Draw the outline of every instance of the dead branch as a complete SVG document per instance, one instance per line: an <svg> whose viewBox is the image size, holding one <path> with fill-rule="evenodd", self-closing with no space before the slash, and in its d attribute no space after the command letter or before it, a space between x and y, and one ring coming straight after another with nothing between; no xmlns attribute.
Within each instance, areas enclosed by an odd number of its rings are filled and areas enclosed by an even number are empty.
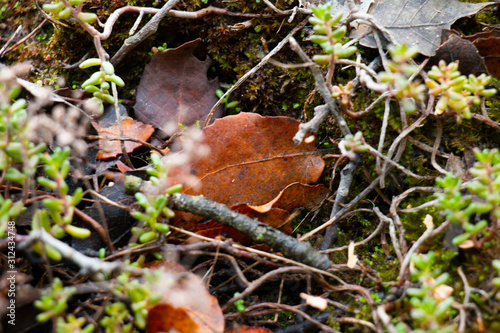
<svg viewBox="0 0 500 333"><path fill-rule="evenodd" d="M201 196L191 196L180 193L176 193L171 196L170 202L173 204L173 209L188 212L205 217L213 219L220 223L231 227L243 233L251 238L255 243L263 243L269 246L274 250L283 253L284 256L298 261L310 266L326 270L332 265L327 255L321 254L314 250L310 244L306 242L301 242L267 225L254 220L246 216L230 210L226 205L214 202Z"/></svg>
<svg viewBox="0 0 500 333"><path fill-rule="evenodd" d="M320 69L319 66L315 65L310 67L312 73L316 84L316 88L320 93L333 116L337 123L340 129L343 136L351 134L350 130L338 107L336 102L329 91ZM294 38L290 37L289 41L291 49L300 56L305 63L309 63L313 62L302 49Z"/></svg>
<svg viewBox="0 0 500 333"><path fill-rule="evenodd" d="M298 145L302 142L307 134L312 133L317 133L321 124L327 118L330 113L330 111L327 105L319 105L314 108L314 116L311 120L306 123L301 123L298 130L293 139L294 143Z"/></svg>
<svg viewBox="0 0 500 333"><path fill-rule="evenodd" d="M180 0L169 0L137 34L126 39L124 43L121 48L117 51L110 61L114 65L120 62L125 56L129 52L133 49L139 44L147 38L152 35L156 32L161 21L168 13Z"/></svg>
<svg viewBox="0 0 500 333"><path fill-rule="evenodd" d="M24 250L28 248L33 244L39 241L54 248L65 258L72 261L80 267L84 273L96 274L97 273L103 273L110 276L113 272L120 271L127 271L139 275L143 273L143 270L127 266L122 263L117 261L111 262L106 262L96 258L87 257L74 249L65 243L55 238L40 227L39 229L32 230L28 238L20 243L17 247L21 250Z"/></svg>
<svg viewBox="0 0 500 333"><path fill-rule="evenodd" d="M335 218L341 211L345 209L343 205L346 201L349 194L349 189L354 179L354 175L356 170L361 163L361 159L357 153L356 157L347 164L341 172L341 177L337 192L335 199L335 203L332 209L330 216L331 219ZM337 233L337 225L332 225L326 229L323 241L320 247L321 250L325 250L331 247L336 237Z"/></svg>
<svg viewBox="0 0 500 333"><path fill-rule="evenodd" d="M345 213L352 208L356 204L364 198L376 185L380 180L380 176L371 182L369 186L368 186L357 196L346 205L325 223L311 231L305 234L298 240L303 241L309 238L318 232L337 222L341 217Z"/></svg>
<svg viewBox="0 0 500 333"><path fill-rule="evenodd" d="M384 226L384 222L388 222L386 221L381 219L379 224L375 230L366 238L363 240L353 244L355 245L353 246L357 247L361 245L365 245L366 244L372 239L381 231L383 226ZM322 253L328 253L341 251L346 250L348 249L349 245L344 246L336 248L320 251ZM363 209L363 211L370 211L372 210ZM360 211L359 209L358 212Z"/></svg>

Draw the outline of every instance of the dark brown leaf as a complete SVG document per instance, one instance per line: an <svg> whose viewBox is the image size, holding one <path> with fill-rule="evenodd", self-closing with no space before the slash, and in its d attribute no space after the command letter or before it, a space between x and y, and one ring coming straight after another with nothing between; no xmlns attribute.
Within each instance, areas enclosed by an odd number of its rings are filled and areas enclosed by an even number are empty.
<svg viewBox="0 0 500 333"><path fill-rule="evenodd" d="M198 39L187 43L175 49L171 49L154 54L146 66L137 91L136 102L134 109L138 119L155 127L163 130L170 134L171 130L167 129L168 123L179 124L189 126L194 125L198 120L203 122L208 113L218 99L215 92L219 85L217 79L209 81L207 77L207 71L210 65L210 60L200 61L192 53L201 39ZM219 118L222 113L220 108L213 117Z"/></svg>
<svg viewBox="0 0 500 333"><path fill-rule="evenodd" d="M472 43L477 49L479 53L483 58L487 68L489 74L497 78L500 78L500 31L496 30L487 32L479 33L472 36L463 37L473 42Z"/></svg>
<svg viewBox="0 0 500 333"><path fill-rule="evenodd" d="M429 68L434 65L438 64L440 60L444 60L448 63L459 60L459 70L462 74L467 75L472 74L479 75L487 72L485 64L476 47L469 41L460 37L454 33L450 33L447 39L436 52L435 56L431 57L428 63ZM446 29L443 34L447 31Z"/></svg>

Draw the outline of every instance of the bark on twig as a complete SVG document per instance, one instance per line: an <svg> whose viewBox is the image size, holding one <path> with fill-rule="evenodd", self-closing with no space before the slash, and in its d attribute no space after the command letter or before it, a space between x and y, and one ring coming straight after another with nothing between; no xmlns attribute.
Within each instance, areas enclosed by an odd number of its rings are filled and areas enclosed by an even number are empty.
<svg viewBox="0 0 500 333"><path fill-rule="evenodd" d="M325 80L321 71L320 67L316 65L317 66L311 66L310 68L316 83L316 88L321 95L325 101L329 109L337 123L344 137L349 134L352 134L336 103L327 87ZM302 49L297 42L292 36L289 40L290 46L293 51L299 55L304 62L308 63L313 62Z"/></svg>
<svg viewBox="0 0 500 333"><path fill-rule="evenodd" d="M330 219L335 218L337 214L343 209L343 205L346 201L349 193L349 189L351 185L354 178L354 174L357 168L361 164L361 160L358 153L356 154L356 158L348 163L341 172L341 177L339 185L335 199L335 203L330 215ZM328 226L325 232L324 239L320 247L321 250L325 250L331 247L337 235L337 230L338 228L336 224Z"/></svg>
<svg viewBox="0 0 500 333"><path fill-rule="evenodd" d="M316 89L318 90L325 101L327 106L337 123L344 137L352 133L350 130L328 88L319 66L311 66L310 68L316 83ZM350 186L352 182L354 174L358 166L362 162L358 156L353 160L342 170L340 183L335 200L336 202L332 210L330 217L331 217L330 221L336 216L338 212L342 210L341 205L346 202ZM337 227L335 225L331 225L326 229L325 237L320 249L324 250L330 247L335 239ZM291 49L298 54L304 62L313 62L302 49L294 38L292 36L289 41ZM300 134L305 136L305 133ZM294 140L296 144L298 143Z"/></svg>
<svg viewBox="0 0 500 333"><path fill-rule="evenodd" d="M129 52L133 49L139 44L147 38L152 35L156 32L161 21L168 13L180 0L169 0L161 9L158 13L156 13L153 17L138 33L131 37L125 40L124 44L112 58L111 63L115 65L119 63L125 56Z"/></svg>
<svg viewBox="0 0 500 333"><path fill-rule="evenodd" d="M284 256L298 261L313 267L325 270L329 268L332 264L327 255L321 254L313 249L309 243L305 242L301 242L294 238L283 233L278 230L229 209L226 205L214 202L202 196L191 196L180 193L176 193L171 196L170 201L173 205L173 209L188 212L205 217L213 219L222 224L233 228L245 234L257 243L263 243L271 247L273 250L281 252Z"/></svg>
<svg viewBox="0 0 500 333"><path fill-rule="evenodd" d="M310 133L314 133L318 132L319 127L323 121L327 118L330 113L329 109L327 105L320 105L315 107L314 111L314 116L311 120L306 123L301 123L298 130L293 139L294 143L298 145L303 141L306 135Z"/></svg>
<svg viewBox="0 0 500 333"><path fill-rule="evenodd" d="M44 230L40 228L32 230L28 238L20 243L17 247L21 250L27 249L30 246L36 242L39 241L46 245L49 245L59 251L63 258L70 260L79 266L83 272L92 274L99 273L110 275L114 272L119 271L127 271L137 275L142 273L142 270L137 268L129 267L118 261L112 262L106 262L96 258L88 257L77 251L65 243L55 238Z"/></svg>

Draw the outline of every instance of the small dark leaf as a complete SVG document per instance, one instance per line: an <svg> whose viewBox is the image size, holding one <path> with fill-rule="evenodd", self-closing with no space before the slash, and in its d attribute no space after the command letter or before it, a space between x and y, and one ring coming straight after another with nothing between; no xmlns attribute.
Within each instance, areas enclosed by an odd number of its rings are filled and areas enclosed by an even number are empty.
<svg viewBox="0 0 500 333"><path fill-rule="evenodd" d="M215 93L219 86L217 78L209 82L207 75L207 71L210 65L210 60L201 61L192 55L200 39L198 39L187 43L175 49L171 49L154 54L146 66L137 91L136 103L134 109L137 117L140 121L150 124L171 134L171 130L167 129L168 123L179 124L189 126L193 125L198 121L204 122L206 116L218 99ZM214 114L214 119L220 117L222 113L221 108Z"/></svg>

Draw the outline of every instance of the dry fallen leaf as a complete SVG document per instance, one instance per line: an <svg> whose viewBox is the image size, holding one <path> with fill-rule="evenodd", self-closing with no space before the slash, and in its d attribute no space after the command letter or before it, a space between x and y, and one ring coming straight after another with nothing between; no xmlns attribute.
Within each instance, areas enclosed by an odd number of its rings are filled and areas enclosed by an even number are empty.
<svg viewBox="0 0 500 333"><path fill-rule="evenodd" d="M297 130L300 123L294 119L286 117L263 117L257 114L249 113L242 113L216 120L214 124L203 129L202 133L205 138L205 143L210 149L210 154L189 165L189 173L199 178L198 184L202 187L187 186L183 189L185 193L195 195L202 194L212 200L231 206L239 204L247 204L255 206L266 204L276 198L282 190L292 183L310 184L318 180L324 168L324 162L321 157L315 153L315 143L302 144L298 146L293 143L292 139ZM183 183L183 179L176 179L175 170L172 170L173 182Z"/></svg>
<svg viewBox="0 0 500 333"><path fill-rule="evenodd" d="M129 137L141 140L142 141L147 141L154 131L153 126L128 118L122 120L123 133L124 137ZM97 159L106 159L114 157L122 153L121 146L121 141L115 140L99 140L99 146L101 149L97 155ZM117 124L110 127L103 127L96 122L92 122L93 127L97 130L99 136L110 138L120 137L120 132L119 125ZM125 147L127 152L130 153L143 144L131 141L125 141Z"/></svg>
<svg viewBox="0 0 500 333"><path fill-rule="evenodd" d="M441 43L441 30L450 28L455 21L462 17L473 15L485 7L494 4L494 2L479 3L468 3L455 0L387 0L378 4L371 13L377 22L388 30L398 43L413 46L417 46L420 53L427 56L433 56ZM369 47L377 47L375 40L371 35L361 39L360 44ZM351 38L362 35L372 30L365 25L360 25L360 28L351 34Z"/></svg>
<svg viewBox="0 0 500 333"><path fill-rule="evenodd" d="M443 30L442 35L446 35L446 39L436 52L434 56L430 58L426 68L430 68L435 65L438 65L440 60L444 60L448 63L459 61L459 71L463 74L467 76L470 74L479 75L487 72L485 62L472 42L462 38L452 31L448 30Z"/></svg>
<svg viewBox="0 0 500 333"><path fill-rule="evenodd" d="M318 180L324 168L324 162L319 154L315 153L315 142L304 143L298 146L294 144L292 139L296 132L300 123L296 120L286 117L265 117L251 113L240 113L240 114L219 119L202 131L206 144L210 149L210 154L181 169L172 168L169 174L171 184L184 183L183 192L192 195L202 195L214 201L225 204L252 217L256 217L261 221L288 233L292 232L289 225L282 225L296 207L316 208L330 191L324 185L307 185ZM195 185L185 182L183 178L186 174L197 177L198 181ZM177 218L182 217L186 221L193 219L198 222L201 218L185 214L177 214ZM216 230L211 226L209 233ZM251 207L255 212L247 210ZM246 209L241 208L246 205Z"/></svg>
<svg viewBox="0 0 500 333"><path fill-rule="evenodd" d="M187 127L193 125L198 121L203 122L208 113L218 99L215 93L219 86L217 79L209 81L207 77L207 71L210 65L210 60L199 61L192 53L201 39L198 39L184 44L177 48L156 53L152 56L150 61L146 66L137 90L136 101L134 108L137 118L142 121L171 134L170 124L175 129L179 123ZM219 108L213 118L220 117L223 109Z"/></svg>
<svg viewBox="0 0 500 333"><path fill-rule="evenodd" d="M224 318L220 307L216 298L210 295L203 284L200 278L189 272L175 272L169 271L162 271L163 277L154 287L154 292L163 295L163 299L160 302L149 309L147 328L148 333L170 332L174 331L180 333L203 333L207 332L222 333L224 330Z"/></svg>
<svg viewBox="0 0 500 333"><path fill-rule="evenodd" d="M473 44L477 49L479 53L483 58L489 74L496 78L500 78L500 30L493 30L491 31L478 33L472 36L463 37L474 43Z"/></svg>

